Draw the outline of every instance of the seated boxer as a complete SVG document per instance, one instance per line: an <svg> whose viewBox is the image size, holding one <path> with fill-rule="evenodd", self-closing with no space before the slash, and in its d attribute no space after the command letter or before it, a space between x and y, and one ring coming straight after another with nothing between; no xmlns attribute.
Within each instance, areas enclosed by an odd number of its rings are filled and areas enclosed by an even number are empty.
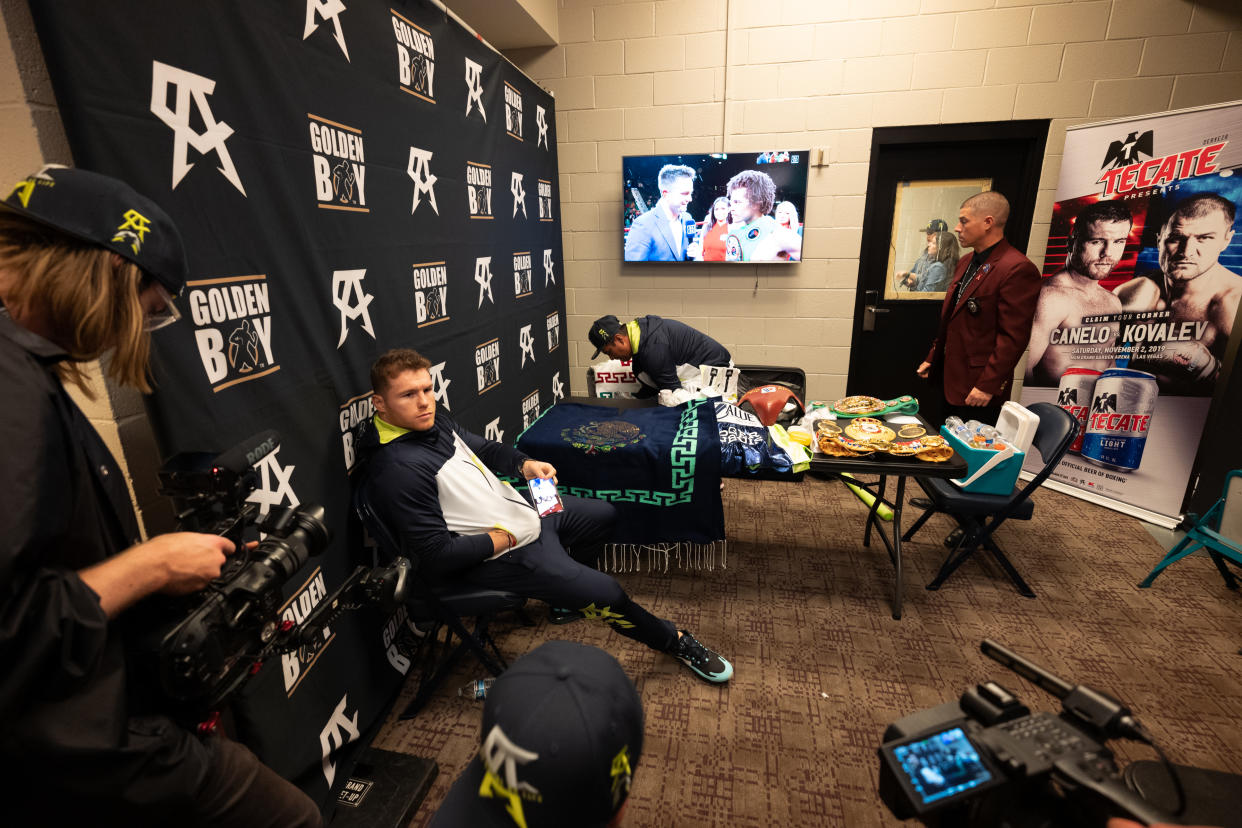
<svg viewBox="0 0 1242 828"><path fill-rule="evenodd" d="M429 360L411 349L396 349L383 354L370 369L375 413L358 442L363 476L359 481L375 513L399 540L403 554L421 561L421 571L432 578L450 576L482 587L504 590L576 611L582 617L603 621L619 633L673 656L707 682L724 683L734 674L730 663L669 621L656 617L631 599L615 579L583 562L593 560L595 549L608 538L617 515L608 502L564 496L564 510L541 518L531 504L496 474L555 480L556 469L548 463L534 460L513 449L464 430L436 408Z"/></svg>

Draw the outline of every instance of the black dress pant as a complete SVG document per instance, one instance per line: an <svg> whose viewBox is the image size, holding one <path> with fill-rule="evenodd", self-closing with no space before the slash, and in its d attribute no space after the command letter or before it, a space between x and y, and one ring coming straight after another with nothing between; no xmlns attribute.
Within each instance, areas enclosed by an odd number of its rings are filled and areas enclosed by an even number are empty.
<svg viewBox="0 0 1242 828"><path fill-rule="evenodd" d="M615 578L594 568L593 563L600 546L610 538L616 519L616 508L604 501L563 495L564 511L542 518L542 530L538 540L465 571L463 579L479 586L507 590L523 596L544 601L553 606L577 610L589 619L602 621L621 634L662 652L670 651L677 641L677 629L671 621L657 618L630 598Z"/></svg>

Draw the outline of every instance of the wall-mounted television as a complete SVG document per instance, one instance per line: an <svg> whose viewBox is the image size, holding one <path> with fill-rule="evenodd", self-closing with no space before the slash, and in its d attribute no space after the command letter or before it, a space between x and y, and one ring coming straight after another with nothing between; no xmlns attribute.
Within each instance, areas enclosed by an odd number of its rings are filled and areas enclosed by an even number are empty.
<svg viewBox="0 0 1242 828"><path fill-rule="evenodd" d="M623 157L623 246L625 262L795 262L800 260L805 213L809 150L777 150L763 152L633 156Z"/></svg>

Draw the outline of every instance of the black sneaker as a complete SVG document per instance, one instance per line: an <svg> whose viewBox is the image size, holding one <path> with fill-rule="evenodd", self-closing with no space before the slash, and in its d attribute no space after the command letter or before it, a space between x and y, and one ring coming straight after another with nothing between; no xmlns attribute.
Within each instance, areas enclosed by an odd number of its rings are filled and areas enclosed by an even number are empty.
<svg viewBox="0 0 1242 828"><path fill-rule="evenodd" d="M697 641L689 632L682 630L681 635L671 654L682 662L701 678L712 683L723 683L729 681L733 674L732 665L722 657Z"/></svg>
<svg viewBox="0 0 1242 828"><path fill-rule="evenodd" d="M570 623L579 620L583 617L579 611L571 609L549 606L548 611L548 619L551 624L562 625Z"/></svg>

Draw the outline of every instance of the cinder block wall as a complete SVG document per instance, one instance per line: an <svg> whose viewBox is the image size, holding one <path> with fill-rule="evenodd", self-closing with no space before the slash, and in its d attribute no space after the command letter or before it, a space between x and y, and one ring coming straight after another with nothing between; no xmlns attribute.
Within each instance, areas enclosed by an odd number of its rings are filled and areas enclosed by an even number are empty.
<svg viewBox="0 0 1242 828"><path fill-rule="evenodd" d="M671 315L703 329L729 347L737 361L797 365L806 369L811 398L836 398L845 388L872 127L1034 118L1052 118L1028 256L1041 265L1067 126L1242 98L1242 6L1235 0L1089 0L1085 2L1036 2L1032 0L664 0L648 1L560 0L558 47L510 52L508 56L556 96L561 198L573 393L585 393L585 369L592 351L584 338L591 320L604 313ZM832 164L810 173L803 263L792 268L707 266L680 271L621 263L621 156L631 154L733 152L828 145ZM906 356L912 369L923 356L921 348Z"/></svg>

